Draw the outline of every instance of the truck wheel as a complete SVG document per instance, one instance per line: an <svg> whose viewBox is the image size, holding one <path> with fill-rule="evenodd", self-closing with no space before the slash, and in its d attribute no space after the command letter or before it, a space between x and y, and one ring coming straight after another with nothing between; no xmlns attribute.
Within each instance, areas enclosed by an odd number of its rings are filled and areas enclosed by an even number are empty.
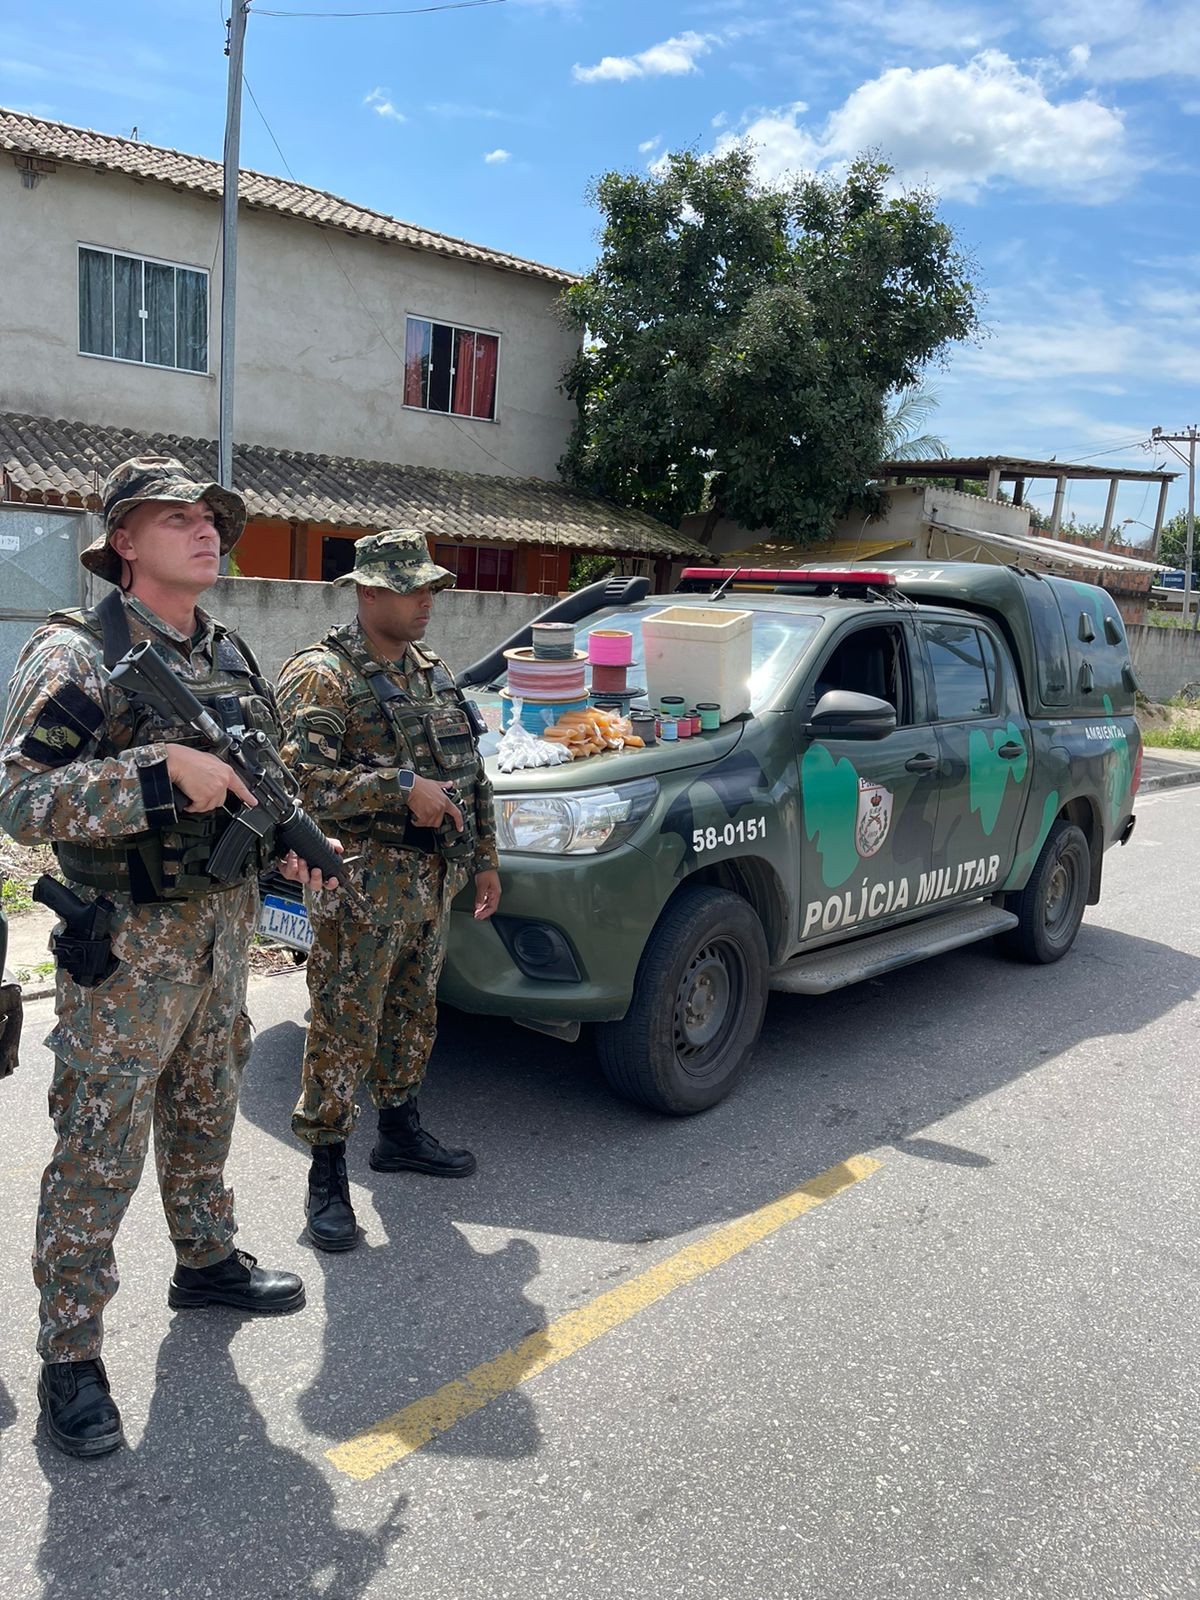
<svg viewBox="0 0 1200 1600"><path fill-rule="evenodd" d="M1018 926L1000 935L1000 945L1010 954L1029 963L1048 964L1058 961L1070 950L1083 919L1090 878L1090 852L1086 837L1079 827L1059 819L1053 824L1025 889L1006 897L1006 906L1019 917Z"/></svg>
<svg viewBox="0 0 1200 1600"><path fill-rule="evenodd" d="M623 1097L667 1114L689 1115L711 1107L728 1094L745 1071L761 1027L766 1004L768 957L763 928L751 907L733 892L699 885L683 891L659 919L639 963L632 1005L623 1020L595 1028L600 1066L611 1087Z"/></svg>

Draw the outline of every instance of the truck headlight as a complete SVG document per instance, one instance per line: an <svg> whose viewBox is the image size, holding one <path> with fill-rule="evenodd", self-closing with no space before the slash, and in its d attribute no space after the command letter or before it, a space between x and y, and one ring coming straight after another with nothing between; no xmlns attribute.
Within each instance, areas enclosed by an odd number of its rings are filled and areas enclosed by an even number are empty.
<svg viewBox="0 0 1200 1600"><path fill-rule="evenodd" d="M658 794L658 781L652 778L566 793L544 793L499 797L497 809L497 843L501 850L554 854L588 854L610 850L628 839L650 810Z"/></svg>

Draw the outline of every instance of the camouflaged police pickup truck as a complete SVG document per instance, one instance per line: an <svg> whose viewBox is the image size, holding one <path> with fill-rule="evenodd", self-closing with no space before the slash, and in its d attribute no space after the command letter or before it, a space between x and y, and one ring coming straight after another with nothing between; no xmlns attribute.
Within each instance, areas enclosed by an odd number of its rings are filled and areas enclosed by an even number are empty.
<svg viewBox="0 0 1200 1600"><path fill-rule="evenodd" d="M606 1078L619 1094L666 1113L693 1114L721 1100L748 1067L771 989L812 997L987 937L1028 963L1056 962L1072 948L1086 906L1099 900L1105 850L1130 838L1141 760L1130 658L1122 621L1110 596L1097 588L1007 567L933 563L830 573L743 574L717 603L753 612L752 711L693 739L504 776L488 761L495 788L504 894L500 914L485 924L455 910L440 997L465 1011L501 1015L568 1040L590 1028ZM668 601L648 598L580 623L577 642L594 626L630 628L640 663L641 621ZM682 590L716 589L730 574L686 573ZM668 603L704 608L710 595L682 592Z"/></svg>

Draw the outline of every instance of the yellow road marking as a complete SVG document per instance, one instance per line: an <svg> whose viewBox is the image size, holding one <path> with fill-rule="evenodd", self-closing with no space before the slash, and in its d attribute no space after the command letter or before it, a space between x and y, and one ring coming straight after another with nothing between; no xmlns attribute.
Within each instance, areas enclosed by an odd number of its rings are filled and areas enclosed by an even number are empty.
<svg viewBox="0 0 1200 1600"><path fill-rule="evenodd" d="M653 1304L877 1171L882 1163L861 1154L832 1167L773 1202L710 1233L632 1279L527 1336L521 1342L326 1452L327 1459L343 1474L363 1482L400 1461L485 1406L583 1348Z"/></svg>

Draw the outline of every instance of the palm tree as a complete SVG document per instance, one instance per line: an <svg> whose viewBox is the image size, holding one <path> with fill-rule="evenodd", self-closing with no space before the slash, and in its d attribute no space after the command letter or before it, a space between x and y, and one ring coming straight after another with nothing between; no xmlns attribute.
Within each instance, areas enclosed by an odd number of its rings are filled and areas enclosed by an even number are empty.
<svg viewBox="0 0 1200 1600"><path fill-rule="evenodd" d="M895 391L885 414L881 438L881 456L883 461L906 461L947 458L950 451L939 436L918 431L940 403L936 393L916 386L911 386Z"/></svg>

